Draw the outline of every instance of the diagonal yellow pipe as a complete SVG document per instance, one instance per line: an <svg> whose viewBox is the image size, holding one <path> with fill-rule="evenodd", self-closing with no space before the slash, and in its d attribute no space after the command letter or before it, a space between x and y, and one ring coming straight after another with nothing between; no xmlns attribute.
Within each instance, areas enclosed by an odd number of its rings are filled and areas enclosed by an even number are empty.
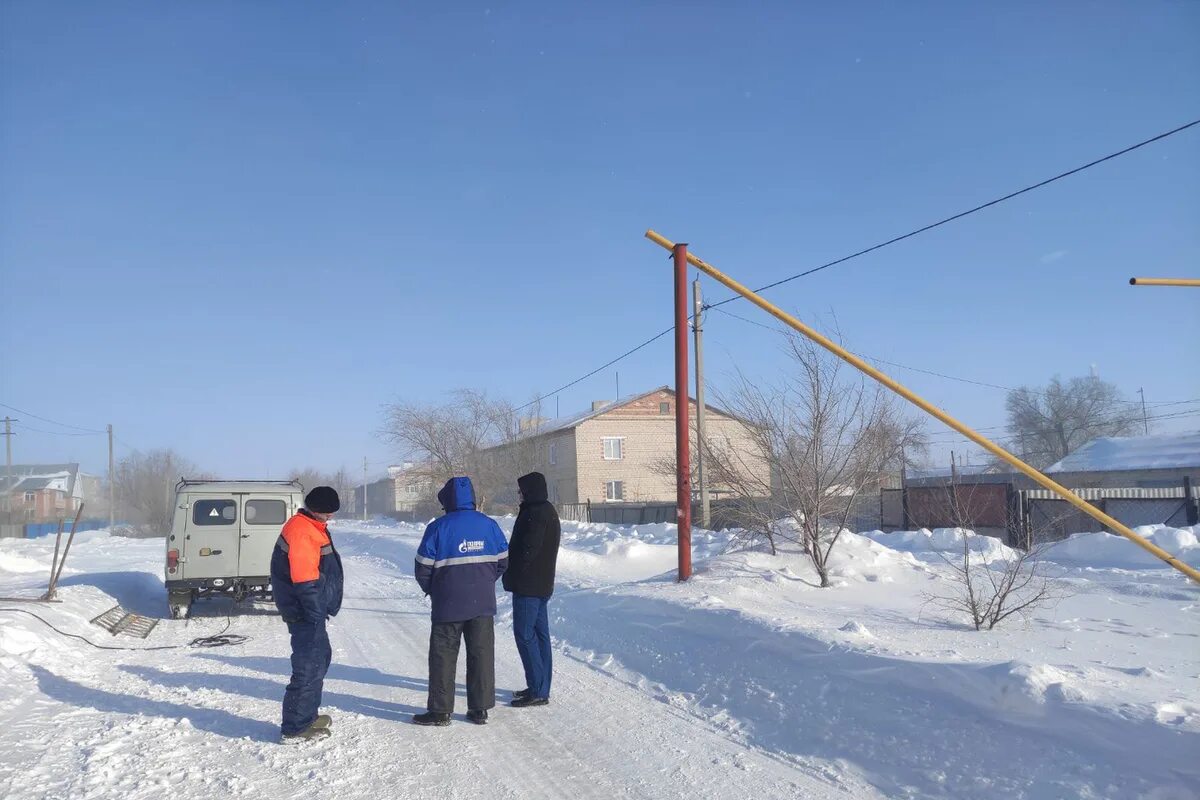
<svg viewBox="0 0 1200 800"><path fill-rule="evenodd" d="M1129 280L1130 285L1139 286L1162 286L1185 287L1200 287L1200 279L1180 278L1142 278L1134 277Z"/></svg>
<svg viewBox="0 0 1200 800"><path fill-rule="evenodd" d="M900 383L739 283L688 251L688 262L703 272L782 321L792 328L888 388L1002 460L1046 489L1055 493L1108 528L1131 541L1200 584L1200 572L1142 537L1120 522L1084 500L1069 490L905 387ZM675 244L653 230L648 230L644 236L667 250L673 250Z"/></svg>

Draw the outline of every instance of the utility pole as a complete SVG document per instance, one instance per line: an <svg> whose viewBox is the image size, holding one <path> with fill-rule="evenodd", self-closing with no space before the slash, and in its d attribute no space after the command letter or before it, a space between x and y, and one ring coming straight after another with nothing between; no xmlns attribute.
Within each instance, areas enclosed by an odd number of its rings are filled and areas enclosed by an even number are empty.
<svg viewBox="0 0 1200 800"><path fill-rule="evenodd" d="M16 420L6 416L4 421L6 426L4 432L6 443L6 480L5 489L3 497L4 503L4 511L7 512L11 511L10 501L11 495L12 459L11 442L13 434L11 427L11 423Z"/></svg>
<svg viewBox="0 0 1200 800"><path fill-rule="evenodd" d="M673 249L674 281L676 429L677 507L678 537L678 581L687 581L692 575L691 526L690 427L688 372L689 365L687 335L687 245L679 242Z"/></svg>
<svg viewBox="0 0 1200 800"><path fill-rule="evenodd" d="M113 445L114 439L112 423L107 425L108 447L108 466L109 498L109 529L115 528L115 481L114 458L114 449Z"/></svg>
<svg viewBox="0 0 1200 800"><path fill-rule="evenodd" d="M1146 404L1144 390L1140 387L1138 391L1141 397L1141 401L1143 416L1144 433L1148 436L1148 421Z"/></svg>
<svg viewBox="0 0 1200 800"><path fill-rule="evenodd" d="M693 324L696 372L695 378L697 407L697 450L696 457L701 509L700 526L707 529L711 525L710 500L704 467L704 459L706 436L706 410L704 392L702 335L702 322L703 306L700 280L696 279L693 283L694 317Z"/></svg>
<svg viewBox="0 0 1200 800"><path fill-rule="evenodd" d="M367 500L368 492L368 485L367 481L368 469L368 459L364 455L363 464L363 497L362 520L367 522L367 508L368 504Z"/></svg>

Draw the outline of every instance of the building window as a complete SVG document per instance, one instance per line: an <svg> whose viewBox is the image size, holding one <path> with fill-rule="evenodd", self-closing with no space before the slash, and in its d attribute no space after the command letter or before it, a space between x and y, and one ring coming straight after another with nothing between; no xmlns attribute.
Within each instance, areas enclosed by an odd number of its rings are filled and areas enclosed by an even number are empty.
<svg viewBox="0 0 1200 800"><path fill-rule="evenodd" d="M31 503L35 501L36 496L34 492L24 492L24 501L27 503Z"/></svg>
<svg viewBox="0 0 1200 800"><path fill-rule="evenodd" d="M603 451L603 460L622 460L623 456L623 437L602 437Z"/></svg>
<svg viewBox="0 0 1200 800"><path fill-rule="evenodd" d="M605 500L611 502L622 501L624 498L623 485L623 481L610 481L605 484Z"/></svg>
<svg viewBox="0 0 1200 800"><path fill-rule="evenodd" d="M659 402L659 411L660 415L667 415L671 413L671 404L668 402Z"/></svg>
<svg viewBox="0 0 1200 800"><path fill-rule="evenodd" d="M548 451L549 465L557 465L557 443L550 443L549 446Z"/></svg>

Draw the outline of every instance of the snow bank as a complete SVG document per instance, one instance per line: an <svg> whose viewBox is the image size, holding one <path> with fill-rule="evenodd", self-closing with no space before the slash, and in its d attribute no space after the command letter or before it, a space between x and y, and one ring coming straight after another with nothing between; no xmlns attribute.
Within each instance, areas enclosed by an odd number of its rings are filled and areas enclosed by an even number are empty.
<svg viewBox="0 0 1200 800"><path fill-rule="evenodd" d="M995 537L978 535L968 529L958 528L938 528L933 530L923 529L913 531L898 531L887 533L877 530L859 534L890 549L911 553L961 553L964 547L964 540L971 551L982 555L989 559L1006 560L1017 553Z"/></svg>
<svg viewBox="0 0 1200 800"><path fill-rule="evenodd" d="M42 572L49 573L49 566L26 557L10 553L0 552L0 572L18 573L22 574Z"/></svg>
<svg viewBox="0 0 1200 800"><path fill-rule="evenodd" d="M1110 569L1127 569L1168 568L1167 564L1124 537L1103 532L1077 534L1061 542L1051 545L1043 556L1044 560L1075 566ZM898 531L887 533L876 530L858 534L890 549L915 554L961 552L966 538L969 548L990 560L1006 560L1017 553L997 538L976 534L969 530L958 528L939 528L934 530ZM1137 527L1134 531L1172 555L1194 566L1200 566L1200 526L1181 528L1154 525Z"/></svg>
<svg viewBox="0 0 1200 800"><path fill-rule="evenodd" d="M1058 562L1090 567L1124 569L1169 568L1169 565L1124 537L1103 532L1077 534L1050 547L1045 558ZM1175 528L1159 525L1135 527L1135 532L1172 555L1193 566L1200 566L1200 525L1187 528Z"/></svg>

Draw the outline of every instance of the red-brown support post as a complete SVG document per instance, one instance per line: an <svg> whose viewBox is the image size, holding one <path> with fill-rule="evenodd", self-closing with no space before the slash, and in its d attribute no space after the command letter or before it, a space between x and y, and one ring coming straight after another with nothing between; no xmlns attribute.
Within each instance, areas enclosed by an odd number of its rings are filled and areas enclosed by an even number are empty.
<svg viewBox="0 0 1200 800"><path fill-rule="evenodd" d="M676 429L678 553L678 581L687 581L692 574L691 555L691 507L692 503L690 475L689 420L690 410L688 376L688 357L687 247L686 243L678 243L673 247L674 270Z"/></svg>

